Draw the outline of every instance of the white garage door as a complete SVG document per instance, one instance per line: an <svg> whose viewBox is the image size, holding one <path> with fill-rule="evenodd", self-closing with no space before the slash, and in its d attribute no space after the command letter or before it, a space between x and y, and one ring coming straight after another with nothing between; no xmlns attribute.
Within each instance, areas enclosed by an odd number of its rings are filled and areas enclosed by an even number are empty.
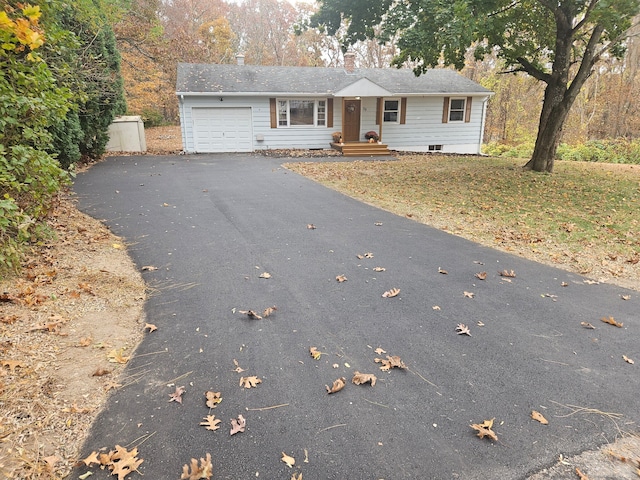
<svg viewBox="0 0 640 480"><path fill-rule="evenodd" d="M194 141L195 151L203 153L224 152L249 152L253 150L252 138L251 109L247 107L218 107L214 108L193 108L192 112Z"/></svg>

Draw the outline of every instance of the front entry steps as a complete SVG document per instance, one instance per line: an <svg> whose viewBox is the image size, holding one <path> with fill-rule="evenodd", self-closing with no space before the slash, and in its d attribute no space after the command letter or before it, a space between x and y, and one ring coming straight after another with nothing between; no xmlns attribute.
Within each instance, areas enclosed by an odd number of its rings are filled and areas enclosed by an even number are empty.
<svg viewBox="0 0 640 480"><path fill-rule="evenodd" d="M346 142L342 144L336 143L331 143L331 147L342 152L343 156L351 157L360 156L386 156L391 155L387 145L385 144L362 142Z"/></svg>

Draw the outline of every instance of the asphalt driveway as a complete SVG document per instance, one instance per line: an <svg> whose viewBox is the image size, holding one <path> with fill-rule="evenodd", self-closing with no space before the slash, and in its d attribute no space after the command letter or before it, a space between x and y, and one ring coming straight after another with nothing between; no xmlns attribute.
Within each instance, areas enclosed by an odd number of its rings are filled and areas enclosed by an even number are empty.
<svg viewBox="0 0 640 480"><path fill-rule="evenodd" d="M139 443L140 471L148 479L177 479L190 459L211 454L215 479L288 479L301 472L305 479L520 479L556 462L559 454L570 455L615 439L623 431L636 431L640 415L638 366L624 362L622 355L640 360L638 293L603 284L493 250L355 201L280 167L282 160L248 155L113 157L76 177L79 207L125 238L136 265L159 267L142 273L153 290L146 306L147 321L159 329L147 335L126 368L138 381L116 391L96 421L83 453ZM470 425L493 419L498 441L478 438ZM399 355L408 368L381 371L374 359ZM351 384L355 371L377 375L376 386ZM261 311L275 305L278 311L263 320L251 320L239 310ZM205 404L205 391L221 392L222 402L212 411ZM246 431L230 437L231 418L246 417ZM325 387L341 376L348 380L344 390L328 396ZM210 431L199 425L208 414L222 420L220 430ZM263 381L254 388L239 387L240 377L256 375ZM185 386L182 404L168 401L176 386ZM532 409L543 413L550 425L531 420ZM282 451L296 459L293 469L281 461ZM623 328L602 323L599 318L612 316ZM92 467L93 479L108 478L108 473ZM386 299L381 294L393 288L401 289L398 296ZM471 336L456 334L460 323L469 326ZM317 361L308 352L312 345L323 353ZM515 271L515 279L497 275L502 270ZM485 271L488 276L482 281L474 274Z"/></svg>

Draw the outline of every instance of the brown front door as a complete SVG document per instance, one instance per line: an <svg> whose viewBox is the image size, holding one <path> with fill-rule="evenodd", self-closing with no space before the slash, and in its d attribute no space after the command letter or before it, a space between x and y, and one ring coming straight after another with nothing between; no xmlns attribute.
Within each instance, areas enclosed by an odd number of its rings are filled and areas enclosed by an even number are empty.
<svg viewBox="0 0 640 480"><path fill-rule="evenodd" d="M343 142L355 142L359 141L360 129L361 101L353 99L345 99L343 102Z"/></svg>

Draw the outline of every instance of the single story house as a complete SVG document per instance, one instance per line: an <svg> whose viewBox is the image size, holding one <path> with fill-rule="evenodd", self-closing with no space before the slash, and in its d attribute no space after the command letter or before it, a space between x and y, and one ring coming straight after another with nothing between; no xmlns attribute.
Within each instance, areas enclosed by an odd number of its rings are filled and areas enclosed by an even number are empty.
<svg viewBox="0 0 640 480"><path fill-rule="evenodd" d="M259 66L245 65L240 55L237 64L230 65L182 63L178 65L177 88L183 145L186 153L237 152L289 148L314 149L330 148L333 132L340 132L344 144L366 142L365 133L375 130L381 143L393 150L408 151L478 154L482 144L487 102L492 92L450 69L432 69L417 78L410 69L357 69L353 67L353 56L345 54L345 68Z"/></svg>

